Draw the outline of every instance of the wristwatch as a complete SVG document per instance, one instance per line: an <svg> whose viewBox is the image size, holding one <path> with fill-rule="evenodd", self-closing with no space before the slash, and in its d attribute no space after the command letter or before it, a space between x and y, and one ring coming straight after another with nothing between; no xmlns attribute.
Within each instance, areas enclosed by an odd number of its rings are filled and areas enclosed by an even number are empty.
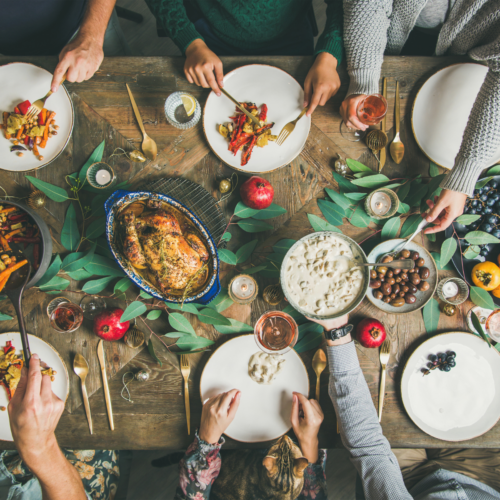
<svg viewBox="0 0 500 500"><path fill-rule="evenodd" d="M328 340L334 341L339 339L347 335L352 331L353 327L353 325L349 324L344 325L344 326L330 330L325 330L324 333L325 338Z"/></svg>

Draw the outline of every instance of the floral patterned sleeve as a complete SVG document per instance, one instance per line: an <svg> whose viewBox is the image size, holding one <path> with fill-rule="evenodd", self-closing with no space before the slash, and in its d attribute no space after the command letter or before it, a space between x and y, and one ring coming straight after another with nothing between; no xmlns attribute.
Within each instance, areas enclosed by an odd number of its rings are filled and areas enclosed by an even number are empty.
<svg viewBox="0 0 500 500"><path fill-rule="evenodd" d="M197 431L194 442L188 448L184 457L179 464L179 483L174 500L208 500L210 495L211 486L219 474L221 466L220 448L225 442L222 437L216 445L212 445L200 439Z"/></svg>
<svg viewBox="0 0 500 500"><path fill-rule="evenodd" d="M304 471L304 485L301 493L296 500L307 500L311 499L318 500L328 500L327 490L326 475L325 470L327 454L327 449L319 449L319 457L316 463L307 465L309 466Z"/></svg>

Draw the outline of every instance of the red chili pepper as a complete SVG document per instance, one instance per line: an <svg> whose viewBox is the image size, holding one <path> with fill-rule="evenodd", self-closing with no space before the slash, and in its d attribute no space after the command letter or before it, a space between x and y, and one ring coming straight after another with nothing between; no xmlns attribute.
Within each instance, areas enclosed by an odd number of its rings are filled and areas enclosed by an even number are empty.
<svg viewBox="0 0 500 500"><path fill-rule="evenodd" d="M20 110L21 114L26 115L27 112L31 105L30 101L28 100L25 101L17 105L17 109Z"/></svg>
<svg viewBox="0 0 500 500"><path fill-rule="evenodd" d="M40 260L40 247L39 243L35 243L33 249L33 259L34 261L33 266L36 272L37 269L38 271Z"/></svg>
<svg viewBox="0 0 500 500"><path fill-rule="evenodd" d="M4 354L7 354L9 352L16 349L14 348L16 347L12 346L12 341L6 341L6 346L2 349L4 350Z"/></svg>
<svg viewBox="0 0 500 500"><path fill-rule="evenodd" d="M246 120L246 116L242 114L239 118L237 125L233 133L230 144L230 150L234 146L235 142L241 137L243 129L243 125L244 125Z"/></svg>
<svg viewBox="0 0 500 500"><path fill-rule="evenodd" d="M257 135L260 135L267 130L273 127L274 126L274 122L267 124L260 128L255 131L256 136Z"/></svg>
<svg viewBox="0 0 500 500"><path fill-rule="evenodd" d="M21 113L18 107L16 107L15 106L14 111L16 114L21 114Z"/></svg>
<svg viewBox="0 0 500 500"><path fill-rule="evenodd" d="M243 166L247 164L250 158L252 151L257 139L258 138L254 135L251 140L244 151L242 156L241 165Z"/></svg>
<svg viewBox="0 0 500 500"><path fill-rule="evenodd" d="M41 239L37 237L30 237L32 238L24 237L19 237L13 236L12 238L8 240L9 242L12 241L16 243L40 243L41 241Z"/></svg>
<svg viewBox="0 0 500 500"><path fill-rule="evenodd" d="M230 149L231 153L232 151L235 156L239 150L242 146L250 142L253 135L243 133L241 136L234 144Z"/></svg>
<svg viewBox="0 0 500 500"><path fill-rule="evenodd" d="M24 144L27 145L28 145L30 137L27 135L26 136L24 140Z"/></svg>
<svg viewBox="0 0 500 500"><path fill-rule="evenodd" d="M19 214L12 214L7 217L9 221L18 222L25 220L27 220L27 215L23 213Z"/></svg>
<svg viewBox="0 0 500 500"><path fill-rule="evenodd" d="M259 116L259 120L264 121L266 120L268 111L268 108L266 104L262 104L261 109Z"/></svg>

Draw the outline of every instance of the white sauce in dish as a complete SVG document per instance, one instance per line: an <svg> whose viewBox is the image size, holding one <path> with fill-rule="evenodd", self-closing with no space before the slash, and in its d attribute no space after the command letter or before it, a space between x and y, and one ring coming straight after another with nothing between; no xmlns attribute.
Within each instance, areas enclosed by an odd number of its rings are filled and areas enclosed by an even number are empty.
<svg viewBox="0 0 500 500"><path fill-rule="evenodd" d="M250 358L248 367L248 371L250 378L259 384L264 384L269 385L276 377L281 370L286 360L284 359L282 355L264 353L266 352L259 351Z"/></svg>
<svg viewBox="0 0 500 500"><path fill-rule="evenodd" d="M286 285L292 297L301 308L309 313L324 316L334 314L346 309L357 297L363 287L364 279L362 269L354 267L358 262L348 244L343 240L332 235L318 235L317 237L306 240L293 251L286 263L287 268L285 273Z"/></svg>

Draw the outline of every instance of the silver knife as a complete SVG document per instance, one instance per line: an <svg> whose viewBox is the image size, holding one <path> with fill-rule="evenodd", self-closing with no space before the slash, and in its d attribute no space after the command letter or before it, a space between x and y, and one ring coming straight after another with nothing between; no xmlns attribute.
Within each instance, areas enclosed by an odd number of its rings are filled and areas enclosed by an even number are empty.
<svg viewBox="0 0 500 500"><path fill-rule="evenodd" d="M103 387L105 398L109 422L111 430L114 430L113 412L112 409L110 396L108 384L106 371L105 356L103 344L103 340L101 339L98 345L97 352L100 364L103 383Z"/></svg>
<svg viewBox="0 0 500 500"><path fill-rule="evenodd" d="M222 93L228 97L238 108L241 111L248 117L257 125L260 127L260 122L257 116L256 116L252 114L242 106L240 104L237 100L230 95L227 91L222 88L221 89Z"/></svg>

